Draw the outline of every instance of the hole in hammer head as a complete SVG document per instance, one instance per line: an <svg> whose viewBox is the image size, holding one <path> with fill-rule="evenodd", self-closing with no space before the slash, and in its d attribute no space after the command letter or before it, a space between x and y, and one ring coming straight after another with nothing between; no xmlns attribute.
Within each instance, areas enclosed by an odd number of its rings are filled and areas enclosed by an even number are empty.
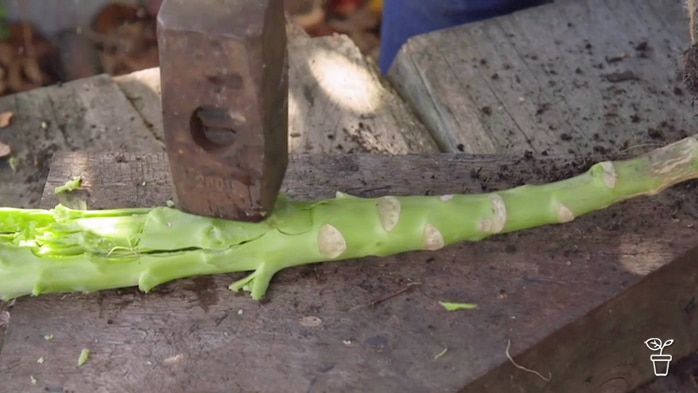
<svg viewBox="0 0 698 393"><path fill-rule="evenodd" d="M236 131L233 127L233 120L227 111L210 106L201 106L192 113L190 121L190 129L194 142L203 148L204 150L211 151L226 147L234 143Z"/></svg>

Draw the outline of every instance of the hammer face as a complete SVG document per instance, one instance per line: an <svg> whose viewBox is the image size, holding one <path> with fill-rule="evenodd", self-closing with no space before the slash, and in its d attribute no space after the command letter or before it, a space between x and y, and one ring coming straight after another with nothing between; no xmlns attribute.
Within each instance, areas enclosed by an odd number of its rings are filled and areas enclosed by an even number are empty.
<svg viewBox="0 0 698 393"><path fill-rule="evenodd" d="M182 210L199 215L246 221L260 221L273 210L288 163L288 90L286 34L282 0L164 0L158 15L158 37L160 60L163 118L166 145L176 202Z"/></svg>

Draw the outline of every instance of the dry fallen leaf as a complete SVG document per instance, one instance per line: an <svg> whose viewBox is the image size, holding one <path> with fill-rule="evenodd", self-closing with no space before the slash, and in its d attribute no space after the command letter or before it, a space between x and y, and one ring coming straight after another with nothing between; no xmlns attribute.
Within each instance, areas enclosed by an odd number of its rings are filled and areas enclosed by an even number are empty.
<svg viewBox="0 0 698 393"><path fill-rule="evenodd" d="M9 112L6 112L0 113L0 128L3 128L8 127L13 116L13 112L7 111Z"/></svg>
<svg viewBox="0 0 698 393"><path fill-rule="evenodd" d="M0 141L0 158L3 158L9 156L11 153L11 149L9 145L5 144Z"/></svg>

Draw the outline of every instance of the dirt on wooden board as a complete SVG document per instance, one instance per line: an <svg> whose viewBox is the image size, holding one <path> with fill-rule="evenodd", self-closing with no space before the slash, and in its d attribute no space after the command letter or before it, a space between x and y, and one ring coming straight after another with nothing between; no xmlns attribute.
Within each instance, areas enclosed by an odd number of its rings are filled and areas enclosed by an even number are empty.
<svg viewBox="0 0 698 393"><path fill-rule="evenodd" d="M675 123L674 118L654 123L643 114L639 101L643 97L633 97L623 85L628 82L642 80L641 76L630 70L624 70L621 63L631 58L652 59L654 49L645 41L628 43L627 50L612 56L604 56L604 60L595 62L592 66L610 85L601 92L604 103L604 112L598 114L608 126L631 123L635 129L646 129L646 134L643 139L651 142L638 144L628 138L610 133L606 134L595 133L587 140L580 142L581 151L592 151L603 157L612 152L627 152L631 154L637 154L689 136L689 131ZM685 94L681 81L685 82L686 90L698 92L698 79L695 68L698 64L698 57L690 48L685 55L685 73L677 69L674 87L652 92L659 96L673 95L677 100L692 100L689 94ZM552 123L546 126L556 134L561 142L569 142L578 138L571 133ZM583 45L567 50L577 52L583 56L595 57L595 46L585 39ZM587 82L581 80L576 77L589 72L578 66L567 80L577 87L586 87ZM534 115L542 121L543 115L552 108L552 103L539 103ZM545 68L547 74L552 76L559 75L554 60L539 64ZM554 92L563 92L562 88L555 88L557 82L553 76L548 82ZM489 105L479 108L483 114L490 115L493 111ZM476 67L489 68L487 59L480 59ZM525 56L528 60L538 61L538 55L534 53ZM500 79L499 73L495 72L490 75L490 79ZM567 149L568 154L579 154L572 149ZM512 66L505 64L503 69L510 70ZM543 150L541 155L547 155L549 151ZM567 26L573 28L571 21ZM637 98L638 102L632 99ZM620 67L621 71L616 71Z"/></svg>

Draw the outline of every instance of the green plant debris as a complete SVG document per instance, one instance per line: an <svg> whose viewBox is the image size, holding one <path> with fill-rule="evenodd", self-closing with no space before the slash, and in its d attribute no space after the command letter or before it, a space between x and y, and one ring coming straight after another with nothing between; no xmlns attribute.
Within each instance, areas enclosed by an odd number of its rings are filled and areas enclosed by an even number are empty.
<svg viewBox="0 0 698 393"><path fill-rule="evenodd" d="M204 275L245 272L249 275L229 285L232 291L247 290L256 301L264 297L275 273L287 268L316 263L358 259L369 256L381 257L415 251L430 252L461 242L477 242L489 237L542 226L568 223L579 217L635 197L654 195L673 185L698 177L698 136L692 136L632 159L599 162L580 175L547 184L518 186L510 189L480 194L387 196L364 198L337 192L335 198L312 201L293 201L282 194L268 219L257 223L232 221L194 215L166 206L104 210L77 210L61 205L51 209L0 208L0 299L8 300L23 296L65 292L88 292L137 286L144 293L159 285L177 279ZM470 309L475 305L443 302L445 308Z"/></svg>
<svg viewBox="0 0 698 393"><path fill-rule="evenodd" d="M80 353L78 360L77 365L80 366L84 365L88 360L90 355L90 350L84 347Z"/></svg>
<svg viewBox="0 0 698 393"><path fill-rule="evenodd" d="M448 352L448 348L444 348L443 350L434 356L434 360L437 360L442 357Z"/></svg>
<svg viewBox="0 0 698 393"><path fill-rule="evenodd" d="M62 193L74 191L78 189L82 185L82 181L83 181L82 177L74 177L74 178L66 182L64 185L56 187L54 191L54 194L60 194Z"/></svg>
<svg viewBox="0 0 698 393"><path fill-rule="evenodd" d="M13 172L16 172L18 167L18 161L16 157L15 156L11 156L8 160L8 163L10 167Z"/></svg>
<svg viewBox="0 0 698 393"><path fill-rule="evenodd" d="M45 359L43 357L39 357L37 360L37 363L42 364L44 363Z"/></svg>
<svg viewBox="0 0 698 393"><path fill-rule="evenodd" d="M473 309L478 308L476 304L469 303L465 303L445 302L439 301L439 305L440 303L445 309L449 311L453 311L465 309Z"/></svg>
<svg viewBox="0 0 698 393"><path fill-rule="evenodd" d="M38 381L37 380L33 375L30 375L30 380L32 385L36 385Z"/></svg>
<svg viewBox="0 0 698 393"><path fill-rule="evenodd" d="M43 337L45 341L49 341L53 340L54 336L51 334L47 334L49 335L44 335Z"/></svg>

